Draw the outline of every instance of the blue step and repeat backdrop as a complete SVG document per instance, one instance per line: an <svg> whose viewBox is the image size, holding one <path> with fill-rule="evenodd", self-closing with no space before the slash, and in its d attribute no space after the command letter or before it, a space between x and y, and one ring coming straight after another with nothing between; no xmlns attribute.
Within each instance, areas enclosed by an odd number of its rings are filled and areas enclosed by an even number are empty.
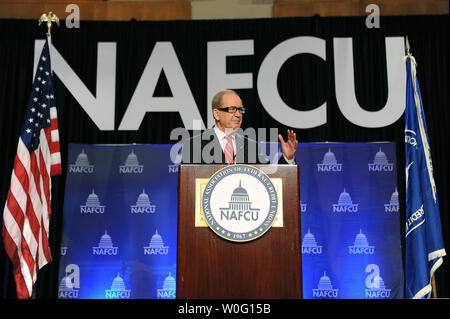
<svg viewBox="0 0 450 319"><path fill-rule="evenodd" d="M303 298L350 298L367 299L403 298L403 270L402 266L397 183L395 143L322 143L318 144L301 144L297 154L297 162L300 166L301 220L303 271Z"/></svg>
<svg viewBox="0 0 450 319"><path fill-rule="evenodd" d="M177 206L178 161L172 162L170 155L172 145L102 145L70 144L64 206L63 238L61 246L59 298L108 299L129 299L134 298L171 299L176 297ZM385 299L392 298L403 298L403 273L401 251L395 143L301 143L295 157L301 169L300 177L303 272L303 296L308 299L331 298ZM175 155L180 153L173 149Z"/></svg>

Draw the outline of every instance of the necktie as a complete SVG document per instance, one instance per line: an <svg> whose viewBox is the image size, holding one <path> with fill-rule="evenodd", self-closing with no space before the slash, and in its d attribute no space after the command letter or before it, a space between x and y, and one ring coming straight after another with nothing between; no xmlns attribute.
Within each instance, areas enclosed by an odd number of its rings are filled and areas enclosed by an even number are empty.
<svg viewBox="0 0 450 319"><path fill-rule="evenodd" d="M234 164L234 153L232 141L232 137L228 135L227 135L224 137L227 141L224 151L225 158L228 164Z"/></svg>

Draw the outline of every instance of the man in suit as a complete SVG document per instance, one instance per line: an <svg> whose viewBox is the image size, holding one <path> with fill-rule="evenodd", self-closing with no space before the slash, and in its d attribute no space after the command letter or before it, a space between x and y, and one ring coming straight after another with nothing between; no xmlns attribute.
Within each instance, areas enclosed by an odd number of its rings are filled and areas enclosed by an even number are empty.
<svg viewBox="0 0 450 319"><path fill-rule="evenodd" d="M252 164L268 164L269 160L265 154L259 148L257 141L251 139L244 135L241 126L243 117L245 113L245 109L242 105L242 101L238 94L231 90L225 90L217 93L212 100L212 110L215 121L215 126L195 136L184 142L182 160L184 164L237 164L241 163ZM280 133L278 136L281 146L283 154L279 159L278 164L296 164L294 157L298 144L296 139L296 135L292 130L288 130L288 138L286 143Z"/></svg>

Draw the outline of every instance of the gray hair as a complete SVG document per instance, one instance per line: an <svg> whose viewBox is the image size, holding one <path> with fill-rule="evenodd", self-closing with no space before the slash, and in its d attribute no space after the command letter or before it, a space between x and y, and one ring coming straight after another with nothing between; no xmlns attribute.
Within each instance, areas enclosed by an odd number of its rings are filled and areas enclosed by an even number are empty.
<svg viewBox="0 0 450 319"><path fill-rule="evenodd" d="M226 94L234 94L239 97L239 96L235 91L226 89L228 90L223 90L219 92L213 97L212 102L212 109L220 108L222 103L222 96Z"/></svg>

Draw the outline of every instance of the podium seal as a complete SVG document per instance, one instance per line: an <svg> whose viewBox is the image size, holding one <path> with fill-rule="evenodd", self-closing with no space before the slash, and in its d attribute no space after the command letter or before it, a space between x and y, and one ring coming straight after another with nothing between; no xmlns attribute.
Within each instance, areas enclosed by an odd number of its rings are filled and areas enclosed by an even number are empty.
<svg viewBox="0 0 450 319"><path fill-rule="evenodd" d="M202 197L202 207L205 221L214 233L227 240L238 242L247 242L258 238L264 234L270 229L274 222L278 208L278 197L275 186L267 175L262 171L255 167L247 165L229 165L219 170L211 176L204 190Z"/></svg>

